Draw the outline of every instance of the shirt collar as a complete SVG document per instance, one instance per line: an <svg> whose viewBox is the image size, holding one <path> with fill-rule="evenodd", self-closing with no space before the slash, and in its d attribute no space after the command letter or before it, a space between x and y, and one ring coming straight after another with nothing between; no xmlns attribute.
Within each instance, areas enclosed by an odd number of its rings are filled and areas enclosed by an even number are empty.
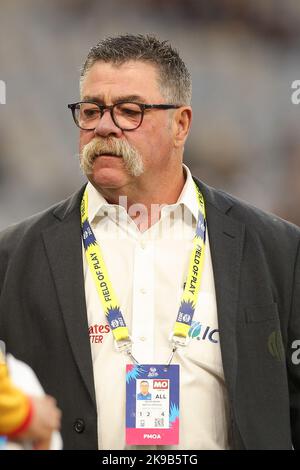
<svg viewBox="0 0 300 470"><path fill-rule="evenodd" d="M88 195L88 218L91 224L93 222L96 216L104 215L105 212L108 213L116 211L120 206L116 204L110 204L97 190L89 181L86 188Z"/></svg>
<svg viewBox="0 0 300 470"><path fill-rule="evenodd" d="M185 206L192 214L197 221L199 208L195 189L195 185L189 168L184 164L183 164L186 180L181 193L176 203L164 207L161 211L170 211L181 205ZM95 217L98 216L104 215L104 213L110 213L122 210L124 211L124 208L116 204L110 204L97 190L89 181L86 188L88 193L88 215L90 223L92 223Z"/></svg>
<svg viewBox="0 0 300 470"><path fill-rule="evenodd" d="M169 206L175 208L179 205L185 206L192 214L197 221L199 209L197 197L195 189L195 184L191 173L189 168L183 163L184 173L185 171L186 180L183 188L180 194L176 203Z"/></svg>

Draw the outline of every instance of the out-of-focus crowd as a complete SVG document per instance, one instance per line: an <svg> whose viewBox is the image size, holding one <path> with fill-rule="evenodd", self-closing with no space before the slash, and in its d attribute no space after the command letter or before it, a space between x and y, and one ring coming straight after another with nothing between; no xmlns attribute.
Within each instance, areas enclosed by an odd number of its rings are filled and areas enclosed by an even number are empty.
<svg viewBox="0 0 300 470"><path fill-rule="evenodd" d="M292 82L300 78L299 52L300 48L300 0L255 0L248 2L241 0L117 0L106 1L61 0L0 0L0 79L6 82L6 104L0 107L0 229L45 208L66 197L85 181L78 166L78 134L66 105L79 97L78 84L79 70L89 48L105 36L128 32L152 33L169 40L181 53L192 73L194 117L191 136L185 150L185 160L194 174L209 184L221 188L258 206L300 225L300 107L291 103Z"/></svg>

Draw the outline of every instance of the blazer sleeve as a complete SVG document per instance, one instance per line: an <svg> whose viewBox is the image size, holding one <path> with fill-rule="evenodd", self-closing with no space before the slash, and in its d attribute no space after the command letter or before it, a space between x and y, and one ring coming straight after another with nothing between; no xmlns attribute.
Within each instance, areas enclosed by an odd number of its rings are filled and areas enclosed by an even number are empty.
<svg viewBox="0 0 300 470"><path fill-rule="evenodd" d="M33 411L32 405L30 399L20 390L13 386L4 359L0 351L0 435L12 436L20 434L26 430L30 423L32 417ZM11 229L7 229L0 233L0 299L8 266L9 258L11 234ZM0 341L2 336L1 325L1 320L0 323ZM1 311L0 313L0 321L1 319Z"/></svg>
<svg viewBox="0 0 300 470"><path fill-rule="evenodd" d="M300 449L300 241L299 239L294 271L293 293L288 330L288 355L287 359L290 400L290 413L292 437L293 445L295 449Z"/></svg>
<svg viewBox="0 0 300 470"><path fill-rule="evenodd" d="M5 277L8 261L5 251L2 249L1 244L1 233L0 235L0 297L3 287L3 285ZM1 331L0 333L0 340L1 338Z"/></svg>
<svg viewBox="0 0 300 470"><path fill-rule="evenodd" d="M8 228L0 232L0 298L2 290L9 262L9 257L12 253L18 241L19 240L12 236L13 232L13 228ZM0 332L0 340L1 338L1 330Z"/></svg>

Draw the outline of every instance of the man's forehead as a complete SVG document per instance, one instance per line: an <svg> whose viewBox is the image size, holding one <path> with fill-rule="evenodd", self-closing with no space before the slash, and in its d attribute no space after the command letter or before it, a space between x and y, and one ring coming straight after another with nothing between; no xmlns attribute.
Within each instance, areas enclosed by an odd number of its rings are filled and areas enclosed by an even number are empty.
<svg viewBox="0 0 300 470"><path fill-rule="evenodd" d="M117 95L112 97L112 104L122 101L146 103L146 99L144 96L137 94L129 94L123 93L125 94ZM84 94L82 98L83 100L88 101L92 101L97 102L100 104L105 104L106 102L106 98L104 94L102 93L97 93L95 94Z"/></svg>
<svg viewBox="0 0 300 470"><path fill-rule="evenodd" d="M92 71L101 74L101 73L105 75L111 73L114 75L120 71L122 71L122 74L126 73L136 75L136 73L144 74L148 76L156 77L158 72L157 66L153 63L147 61L139 60L129 60L124 62L118 63L110 62L106 62L99 60L92 65L87 73L88 74Z"/></svg>
<svg viewBox="0 0 300 470"><path fill-rule="evenodd" d="M106 102L108 93L112 102L122 101L126 100L131 101L137 101L143 103L148 101L149 96L154 94L158 97L160 94L158 83L158 76L157 71L154 65L138 61L130 61L119 65L111 63L106 63L98 61L89 69L82 83L81 89L82 99L96 101L102 103Z"/></svg>

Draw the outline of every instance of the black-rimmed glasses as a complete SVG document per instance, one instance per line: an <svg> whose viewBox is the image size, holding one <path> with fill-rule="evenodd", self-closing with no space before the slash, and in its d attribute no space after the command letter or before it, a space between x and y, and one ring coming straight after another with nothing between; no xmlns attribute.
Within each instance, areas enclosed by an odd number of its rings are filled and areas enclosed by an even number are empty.
<svg viewBox="0 0 300 470"><path fill-rule="evenodd" d="M131 131L137 129L142 123L145 110L156 109L166 110L169 109L176 109L180 107L180 105L165 104L145 104L133 102L119 102L109 106L102 105L96 102L90 101L83 101L71 104L68 104L68 108L71 109L75 124L81 129L86 130L94 130L97 126L105 111L105 110L109 110L114 124L123 131Z"/></svg>

